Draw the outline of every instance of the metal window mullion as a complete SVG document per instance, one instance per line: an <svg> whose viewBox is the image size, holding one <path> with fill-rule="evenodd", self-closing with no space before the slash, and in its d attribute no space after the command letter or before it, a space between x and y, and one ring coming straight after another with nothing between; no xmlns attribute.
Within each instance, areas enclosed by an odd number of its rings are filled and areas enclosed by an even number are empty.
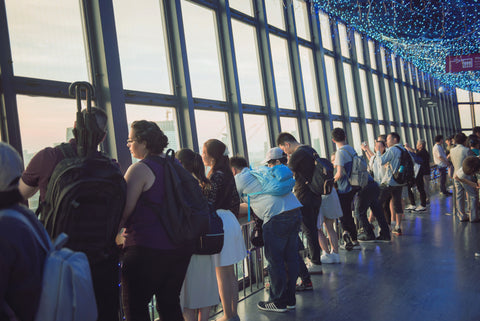
<svg viewBox="0 0 480 321"><path fill-rule="evenodd" d="M310 20L312 34L313 52L313 58L315 70L315 80L317 84L317 89L319 92L320 113L324 116L321 121L322 125L323 137L325 137L324 146L327 156L334 152L332 144L326 142L331 142L331 134L332 122L330 117L331 113L330 101L328 93L328 86L324 61L324 50L322 44L320 28L320 21L317 13L315 14L315 18Z"/></svg>
<svg viewBox="0 0 480 321"><path fill-rule="evenodd" d="M353 134L352 129L350 125L350 116L348 108L348 102L346 96L346 90L344 73L343 62L343 58L341 52L341 46L339 38L338 26L338 22L335 22L333 30L334 37L333 46L335 55L334 56L335 71L337 75L337 85L340 105L341 117L345 133L346 133L347 141L353 142Z"/></svg>
<svg viewBox="0 0 480 321"><path fill-rule="evenodd" d="M0 0L0 81L1 85L0 90L0 128L2 141L6 142L13 146L19 153L21 155L23 155L22 150L21 138L19 120L14 82L13 63L9 37L9 31L7 22L5 0Z"/></svg>
<svg viewBox="0 0 480 321"><path fill-rule="evenodd" d="M347 34L350 40L350 55L352 63L351 64L351 69L354 92L354 97L356 104L357 117L361 120L359 124L361 136L361 141L368 140L368 134L366 125L366 121L363 103L361 88L359 72L359 67L358 58L356 54L356 47L357 45L355 41L354 31L350 29Z"/></svg>
<svg viewBox="0 0 480 321"><path fill-rule="evenodd" d="M219 32L219 41L222 53L225 82L225 86L227 95L227 101L229 105L229 115L230 129L232 133L232 141L233 155L237 154L248 155L243 114L239 84L235 55L234 43L232 31L231 18L228 0L223 0L219 2L217 17Z"/></svg>
<svg viewBox="0 0 480 321"><path fill-rule="evenodd" d="M181 7L181 0L163 0L165 25L166 29L169 56L171 65L171 70L175 96L178 99L176 111L179 134L180 146L190 148L198 152L199 150L198 139L195 120L195 113L188 64L188 60L186 50L186 45Z"/></svg>
<svg viewBox="0 0 480 321"><path fill-rule="evenodd" d="M108 116L108 128L107 137L103 144L104 150L112 157L116 158L123 170L126 170L131 163L131 156L127 148L118 148L123 147L128 137L128 126L127 122L123 89L119 54L114 16L113 4L111 0L95 2L96 1L81 0L81 5L82 19L86 41L87 58L90 63L90 78L96 90L95 94L97 103L99 107L104 109Z"/></svg>
<svg viewBox="0 0 480 321"><path fill-rule="evenodd" d="M297 122L299 126L299 135L302 142L309 144L311 144L307 115L303 83L298 46L298 39L296 35L295 21L293 4L285 6L284 10L286 19L286 27L288 36L287 40L290 59L290 66L293 83L293 87L295 100L295 109L297 112Z"/></svg>
<svg viewBox="0 0 480 321"><path fill-rule="evenodd" d="M280 132L280 124L278 103L276 95L275 81L274 77L273 64L271 56L271 51L268 30L269 28L267 22L264 0L254 1L256 20L256 28L259 53L261 64L262 75L264 87L265 102L267 109L267 120L269 128L270 142L271 146L276 146L276 138Z"/></svg>

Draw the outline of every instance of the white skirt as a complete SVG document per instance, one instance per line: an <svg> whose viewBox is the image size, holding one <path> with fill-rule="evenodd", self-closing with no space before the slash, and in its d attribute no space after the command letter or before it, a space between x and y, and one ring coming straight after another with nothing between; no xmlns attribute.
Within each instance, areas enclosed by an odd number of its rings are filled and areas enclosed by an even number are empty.
<svg viewBox="0 0 480 321"><path fill-rule="evenodd" d="M325 218L336 219L343 216L343 214L339 200L337 192L335 188L333 188L331 193L327 195L322 195L322 201L319 212L317 220L317 229L321 229Z"/></svg>
<svg viewBox="0 0 480 321"><path fill-rule="evenodd" d="M233 265L241 261L246 257L247 253L241 227L236 217L231 211L227 210L219 209L217 213L223 221L224 235L224 244L220 253L213 255L214 262L216 267Z"/></svg>
<svg viewBox="0 0 480 321"><path fill-rule="evenodd" d="M191 258L183 284L180 296L180 301L183 308L196 309L216 305L220 303L214 260L212 255L198 255L194 254Z"/></svg>

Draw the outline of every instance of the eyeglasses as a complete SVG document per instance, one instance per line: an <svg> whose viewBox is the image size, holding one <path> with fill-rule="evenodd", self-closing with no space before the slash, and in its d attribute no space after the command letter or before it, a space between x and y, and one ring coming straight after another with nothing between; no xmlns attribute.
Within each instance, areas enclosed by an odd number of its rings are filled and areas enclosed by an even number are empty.
<svg viewBox="0 0 480 321"><path fill-rule="evenodd" d="M127 140L127 144L131 144L137 140L133 140L129 139Z"/></svg>

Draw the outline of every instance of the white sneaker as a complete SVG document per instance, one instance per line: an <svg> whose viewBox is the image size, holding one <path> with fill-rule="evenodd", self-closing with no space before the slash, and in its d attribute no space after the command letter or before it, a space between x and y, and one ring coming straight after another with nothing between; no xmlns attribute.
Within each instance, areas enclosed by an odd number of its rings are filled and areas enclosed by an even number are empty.
<svg viewBox="0 0 480 321"><path fill-rule="evenodd" d="M330 252L330 255L333 259L335 264L336 263L340 263L340 257L338 253L336 253L332 252L331 254Z"/></svg>
<svg viewBox="0 0 480 321"><path fill-rule="evenodd" d="M410 211L416 210L416 206L414 205L410 205L406 207L405 206L405 210Z"/></svg>
<svg viewBox="0 0 480 321"><path fill-rule="evenodd" d="M326 253L324 254L322 254L320 259L323 265L324 264L330 264L335 263L335 258L331 255L333 254Z"/></svg>
<svg viewBox="0 0 480 321"><path fill-rule="evenodd" d="M426 209L426 207L419 205L419 206L415 208L416 213L417 212L421 211L425 211Z"/></svg>

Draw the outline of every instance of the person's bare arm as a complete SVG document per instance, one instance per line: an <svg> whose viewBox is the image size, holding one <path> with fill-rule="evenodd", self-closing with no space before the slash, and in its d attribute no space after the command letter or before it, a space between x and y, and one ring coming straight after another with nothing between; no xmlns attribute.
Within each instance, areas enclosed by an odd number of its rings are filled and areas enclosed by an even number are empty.
<svg viewBox="0 0 480 321"><path fill-rule="evenodd" d="M19 190L24 199L27 200L35 194L39 189L39 187L37 186L35 187L27 185L23 180L23 179L20 178L19 185Z"/></svg>

